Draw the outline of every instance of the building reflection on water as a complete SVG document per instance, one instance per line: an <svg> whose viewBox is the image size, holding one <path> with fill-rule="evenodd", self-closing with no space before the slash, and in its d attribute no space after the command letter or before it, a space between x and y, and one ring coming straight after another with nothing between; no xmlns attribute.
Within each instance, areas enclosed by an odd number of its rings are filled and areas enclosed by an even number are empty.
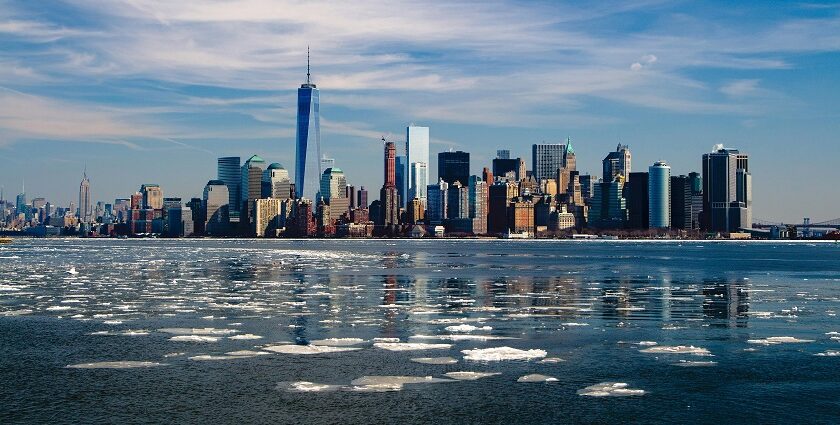
<svg viewBox="0 0 840 425"><path fill-rule="evenodd" d="M704 318L709 320L710 326L721 327L746 327L748 322L749 304L749 294L744 281L732 279L716 278L703 280L703 310Z"/></svg>

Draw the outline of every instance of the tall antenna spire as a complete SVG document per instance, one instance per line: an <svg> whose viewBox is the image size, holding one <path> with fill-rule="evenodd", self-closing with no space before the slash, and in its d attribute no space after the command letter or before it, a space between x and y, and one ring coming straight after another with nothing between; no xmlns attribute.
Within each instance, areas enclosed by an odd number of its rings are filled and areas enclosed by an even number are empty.
<svg viewBox="0 0 840 425"><path fill-rule="evenodd" d="M307 47L307 84L311 84L310 77L310 50L308 45Z"/></svg>
<svg viewBox="0 0 840 425"><path fill-rule="evenodd" d="M86 164L85 162L83 174L83 178L87 179L85 178L87 178L86 171Z"/></svg>

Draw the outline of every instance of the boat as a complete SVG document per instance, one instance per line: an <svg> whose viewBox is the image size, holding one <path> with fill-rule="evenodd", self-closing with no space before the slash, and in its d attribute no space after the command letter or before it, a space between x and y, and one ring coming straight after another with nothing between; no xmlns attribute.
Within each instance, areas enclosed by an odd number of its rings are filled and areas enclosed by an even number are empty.
<svg viewBox="0 0 840 425"><path fill-rule="evenodd" d="M8 243L12 243L13 241L13 239L12 238L4 237L0 237L0 244Z"/></svg>

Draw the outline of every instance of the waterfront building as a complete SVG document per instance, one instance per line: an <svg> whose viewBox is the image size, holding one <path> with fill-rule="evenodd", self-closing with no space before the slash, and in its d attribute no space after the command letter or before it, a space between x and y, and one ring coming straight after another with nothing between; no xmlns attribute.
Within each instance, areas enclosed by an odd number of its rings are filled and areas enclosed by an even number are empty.
<svg viewBox="0 0 840 425"><path fill-rule="evenodd" d="M81 223L89 224L93 222L95 218L93 213L90 189L90 182L86 174L86 169L83 174L83 178L80 184L79 195L79 219Z"/></svg>
<svg viewBox="0 0 840 425"><path fill-rule="evenodd" d="M341 169L335 167L331 168L325 169L321 177L320 186L320 196L329 205L331 198L346 198L347 189L347 184L345 176Z"/></svg>
<svg viewBox="0 0 840 425"><path fill-rule="evenodd" d="M448 205L448 192L449 186L447 182L440 178L438 185L427 185L427 192L428 196L427 203L427 223L431 225L436 225L441 224L447 219Z"/></svg>
<svg viewBox="0 0 840 425"><path fill-rule="evenodd" d="M628 219L627 228L632 229L648 229L650 226L650 205L649 174L646 172L631 172L629 181L625 184L624 193L626 200L628 212Z"/></svg>
<svg viewBox="0 0 840 425"><path fill-rule="evenodd" d="M417 224L418 222L422 222L425 218L425 210L423 202L417 198L413 198L410 203L407 210L407 220L406 220L408 224Z"/></svg>
<svg viewBox="0 0 840 425"><path fill-rule="evenodd" d="M206 233L213 236L220 236L225 235L229 232L230 220L229 215L230 211L229 198L229 190L223 181L219 180L210 180L205 187L203 195L202 204L203 215L205 219L204 228Z"/></svg>
<svg viewBox="0 0 840 425"><path fill-rule="evenodd" d="M320 177L322 173L320 161L321 154L320 147L320 120L319 91L311 79L309 64L309 55L307 51L307 81L298 88L297 103L296 150L295 165L295 176L294 180L297 198L315 199L318 190Z"/></svg>
<svg viewBox="0 0 840 425"><path fill-rule="evenodd" d="M671 168L663 161L658 161L649 167L649 181L648 185L649 193L649 226L652 228L668 228L671 222L670 201L670 174Z"/></svg>
<svg viewBox="0 0 840 425"><path fill-rule="evenodd" d="M394 142L385 142L383 137L384 147L384 183L380 193L381 217L379 223L386 226L399 224L399 214L400 206L396 183L396 146Z"/></svg>
<svg viewBox="0 0 840 425"><path fill-rule="evenodd" d="M577 226L577 221L575 215L567 210L566 205L561 205L558 210L553 211L549 217L548 229L552 231L569 231L575 229Z"/></svg>
<svg viewBox="0 0 840 425"><path fill-rule="evenodd" d="M415 198L420 199L426 205L426 190L429 180L429 171L428 166L430 162L429 149L429 127L410 125L406 129L406 167L407 167L404 192L406 196L406 202Z"/></svg>
<svg viewBox="0 0 840 425"><path fill-rule="evenodd" d="M167 209L167 225L166 227L168 236L173 237L193 236L195 229L191 210L180 205L178 206Z"/></svg>
<svg viewBox="0 0 840 425"><path fill-rule="evenodd" d="M366 186L361 186L357 193L357 208L366 209L369 207L368 198L368 192L365 187Z"/></svg>
<svg viewBox="0 0 840 425"><path fill-rule="evenodd" d="M251 226L252 212L250 208L253 204L253 200L262 198L262 177L266 167L266 161L257 155L253 155L241 166L241 171L240 194L241 198L239 202L241 206L240 211L240 221L245 227L241 228L243 232L248 230Z"/></svg>
<svg viewBox="0 0 840 425"><path fill-rule="evenodd" d="M563 162L565 147L563 144L554 144L543 143L532 145L532 163L533 177L538 181L555 177L556 173L560 170L564 168Z"/></svg>
<svg viewBox="0 0 840 425"><path fill-rule="evenodd" d="M518 181L526 177L525 164L521 158L508 158L496 158L492 160L492 175L497 177L514 181Z"/></svg>
<svg viewBox="0 0 840 425"><path fill-rule="evenodd" d="M618 144L615 152L610 152L602 161L603 171L603 182L609 182L615 179L616 177L621 176L625 182L630 180L631 164L631 154L628 145Z"/></svg>
<svg viewBox="0 0 840 425"><path fill-rule="evenodd" d="M524 197L517 197L510 202L508 212L508 231L513 234L526 234L532 236L535 230L534 213L534 205L531 199Z"/></svg>
<svg viewBox="0 0 840 425"><path fill-rule="evenodd" d="M475 234L486 234L487 230L488 212L487 214L488 188L487 182L478 176L470 176L468 189L469 191L469 217L472 221L472 227L471 232Z"/></svg>
<svg viewBox="0 0 840 425"><path fill-rule="evenodd" d="M400 201L400 207L405 208L407 204L406 194L407 194L408 165L406 162L406 156L402 155L397 155L395 158L395 184Z"/></svg>
<svg viewBox="0 0 840 425"><path fill-rule="evenodd" d="M459 181L455 181L454 183L449 185L447 192L447 219L451 220L456 219L464 219L469 218L469 194L468 187L464 185Z"/></svg>
<svg viewBox="0 0 840 425"><path fill-rule="evenodd" d="M231 220L237 222L239 221L239 217L241 197L240 191L241 179L241 158L236 156L218 158L217 163L217 180L222 181L228 189L229 199L228 203Z"/></svg>
<svg viewBox="0 0 840 425"><path fill-rule="evenodd" d="M447 152L442 152L438 154L438 177L450 185L457 181L463 185L467 183L470 173L470 153L461 151L449 151Z"/></svg>
<svg viewBox="0 0 840 425"><path fill-rule="evenodd" d="M488 187L488 233L500 234L506 231L508 227L507 209L511 200L519 195L518 185L514 182L510 181L499 181Z"/></svg>
<svg viewBox="0 0 840 425"><path fill-rule="evenodd" d="M274 198L268 198L266 199L255 199L252 201L253 217L251 232L255 237L277 237L283 227L281 223L282 211L282 204L283 200Z"/></svg>
<svg viewBox="0 0 840 425"><path fill-rule="evenodd" d="M590 226L598 228L613 229L619 229L624 228L627 218L627 214L626 201L623 195L624 183L623 177L619 175L616 179L610 182L600 182L595 185L592 199L590 205L588 221Z"/></svg>
<svg viewBox="0 0 840 425"><path fill-rule="evenodd" d="M291 190L291 182L289 174L282 164L276 163L271 163L262 174L262 182L261 197L266 198L286 199L295 197Z"/></svg>
<svg viewBox="0 0 840 425"><path fill-rule="evenodd" d="M139 192L142 194L142 207L145 209L161 210L163 207L163 195L162 190L158 184L142 184Z"/></svg>
<svg viewBox="0 0 840 425"><path fill-rule="evenodd" d="M703 228L709 231L720 232L738 232L741 228L752 228L752 188L748 156L735 149L725 148L721 145L716 145L711 153L703 154L702 166L703 204Z"/></svg>

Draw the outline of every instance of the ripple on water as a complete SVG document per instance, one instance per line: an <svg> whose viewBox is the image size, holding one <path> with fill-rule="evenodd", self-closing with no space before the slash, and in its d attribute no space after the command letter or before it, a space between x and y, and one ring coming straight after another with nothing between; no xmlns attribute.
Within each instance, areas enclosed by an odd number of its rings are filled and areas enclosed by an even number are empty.
<svg viewBox="0 0 840 425"><path fill-rule="evenodd" d="M65 366L66 368L83 369L122 369L145 368L163 366L165 366L169 364L147 361L109 361L105 362L83 363Z"/></svg>

